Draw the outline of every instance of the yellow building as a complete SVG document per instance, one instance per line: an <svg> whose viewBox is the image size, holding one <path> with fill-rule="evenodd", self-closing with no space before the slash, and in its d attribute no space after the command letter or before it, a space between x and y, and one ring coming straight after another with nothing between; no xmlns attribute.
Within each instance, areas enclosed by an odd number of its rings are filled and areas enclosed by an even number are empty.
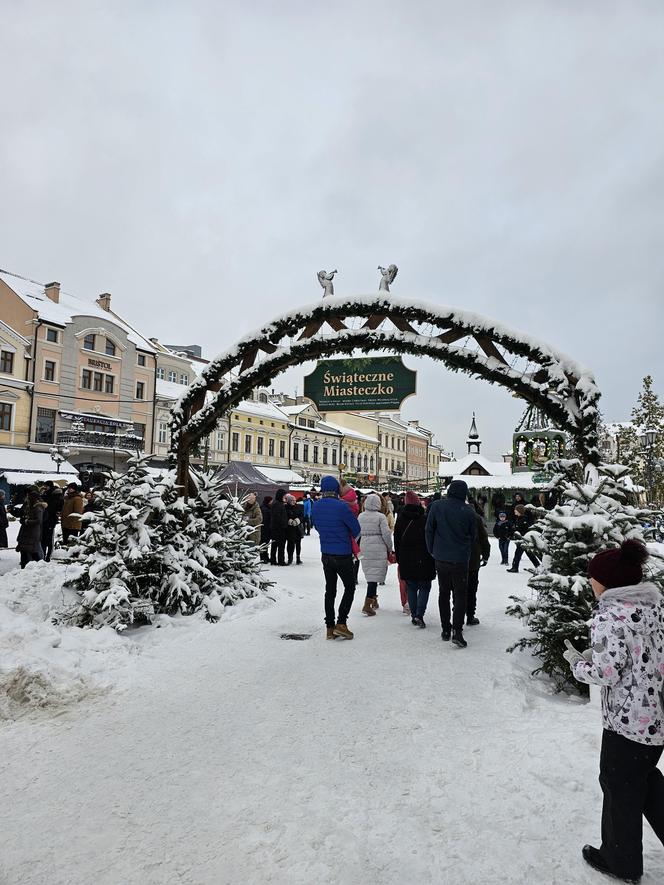
<svg viewBox="0 0 664 885"><path fill-rule="evenodd" d="M30 340L20 334L0 319L0 446L26 447L29 439L32 382L28 380L30 373Z"/></svg>
<svg viewBox="0 0 664 885"><path fill-rule="evenodd" d="M357 484L375 484L377 479L379 441L378 436L378 423L375 418L363 416L355 412L338 412L320 413L323 420L321 426L342 433L341 446L343 468L339 471L347 478Z"/></svg>
<svg viewBox="0 0 664 885"><path fill-rule="evenodd" d="M260 470L262 466L289 469L290 434L291 430L289 417L272 403L245 400L233 407L228 416L229 460L249 462L253 464Z"/></svg>

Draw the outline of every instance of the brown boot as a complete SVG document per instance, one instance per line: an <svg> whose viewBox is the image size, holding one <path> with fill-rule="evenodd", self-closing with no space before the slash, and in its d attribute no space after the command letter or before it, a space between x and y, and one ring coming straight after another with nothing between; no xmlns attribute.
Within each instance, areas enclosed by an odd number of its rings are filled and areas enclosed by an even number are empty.
<svg viewBox="0 0 664 885"><path fill-rule="evenodd" d="M334 635L342 638L351 640L354 638L354 634L349 630L346 624L337 624L334 628Z"/></svg>
<svg viewBox="0 0 664 885"><path fill-rule="evenodd" d="M379 609L379 605L377 596L372 598L371 599L371 603L373 608L375 609Z"/></svg>
<svg viewBox="0 0 664 885"><path fill-rule="evenodd" d="M334 640L336 637L334 630L336 628L332 627L327 627L326 630L326 639L329 640Z"/></svg>
<svg viewBox="0 0 664 885"><path fill-rule="evenodd" d="M371 597L366 597L364 605L362 609L363 613L369 616L375 616L376 613L373 606Z"/></svg>

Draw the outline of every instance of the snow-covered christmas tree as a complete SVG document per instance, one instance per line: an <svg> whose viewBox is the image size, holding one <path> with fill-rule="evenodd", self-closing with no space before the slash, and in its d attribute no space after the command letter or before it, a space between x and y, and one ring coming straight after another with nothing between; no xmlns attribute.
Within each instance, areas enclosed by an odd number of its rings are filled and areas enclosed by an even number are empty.
<svg viewBox="0 0 664 885"><path fill-rule="evenodd" d="M85 528L71 555L78 561L68 585L80 592L80 607L62 618L81 626L112 626L119 631L136 622L150 622L156 613L190 614L204 607L209 620L218 620L225 605L231 605L239 599L256 595L270 585L262 576L258 548L248 539L252 529L242 520L242 506L224 498L220 484L204 474L197 477L199 493L187 501L178 495L174 472L167 472L157 480L148 470L148 458L131 458L126 474L114 474L98 496L102 506L100 511L84 515Z"/></svg>
<svg viewBox="0 0 664 885"><path fill-rule="evenodd" d="M542 564L529 580L530 595L522 597L513 596L508 613L523 619L531 632L508 650L531 649L541 662L533 674L543 672L553 679L558 689L569 687L581 691L587 690L573 679L563 653L567 638L579 649L587 647L589 640L589 623L595 601L587 574L589 560L600 550L619 546L627 537L648 541L646 525L652 521L652 512L634 504L629 469L621 465L600 464L597 469L590 468L585 478L579 460L559 460L546 465L555 475L549 487L556 490L560 503L550 511L534 508L539 520L521 543L542 558ZM649 561L649 577L664 589L664 558L655 551Z"/></svg>

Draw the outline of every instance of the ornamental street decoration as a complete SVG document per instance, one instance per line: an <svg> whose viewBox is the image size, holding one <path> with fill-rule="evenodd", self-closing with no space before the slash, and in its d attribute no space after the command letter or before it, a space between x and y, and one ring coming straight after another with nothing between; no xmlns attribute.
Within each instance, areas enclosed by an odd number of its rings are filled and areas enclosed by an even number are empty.
<svg viewBox="0 0 664 885"><path fill-rule="evenodd" d="M528 403L540 408L558 429L569 434L584 462L598 464L599 389L592 373L581 364L534 337L474 312L382 294L349 298L329 296L316 303L290 310L247 336L213 360L183 394L171 412L172 452L176 461L178 483L184 495L190 487L189 456L199 442L235 404L248 397L254 388L267 385L284 371L305 362L344 354L380 352L432 357L453 371L460 371L505 388Z"/></svg>
<svg viewBox="0 0 664 885"><path fill-rule="evenodd" d="M416 393L416 372L406 367L400 357L367 358L319 361L315 370L304 378L304 396L312 400L320 411L372 411L376 410L397 411L406 398Z"/></svg>

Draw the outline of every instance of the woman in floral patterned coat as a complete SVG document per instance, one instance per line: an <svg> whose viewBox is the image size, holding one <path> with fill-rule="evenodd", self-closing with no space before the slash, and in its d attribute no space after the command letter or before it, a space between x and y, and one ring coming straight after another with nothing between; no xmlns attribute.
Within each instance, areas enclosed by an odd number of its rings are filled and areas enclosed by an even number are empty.
<svg viewBox="0 0 664 885"><path fill-rule="evenodd" d="M627 882L638 882L643 872L642 841L642 817L646 818L664 845L664 774L656 767L664 749L664 617L662 591L654 584L643 580L643 566L648 556L645 546L636 540L626 540L619 548L601 552L589 563L589 577L599 605L591 625L591 646L582 656L569 644L565 654L577 681L601 685L603 728L599 778L604 797L602 816L602 843L599 850L587 844L583 849L583 857L593 868Z"/></svg>

